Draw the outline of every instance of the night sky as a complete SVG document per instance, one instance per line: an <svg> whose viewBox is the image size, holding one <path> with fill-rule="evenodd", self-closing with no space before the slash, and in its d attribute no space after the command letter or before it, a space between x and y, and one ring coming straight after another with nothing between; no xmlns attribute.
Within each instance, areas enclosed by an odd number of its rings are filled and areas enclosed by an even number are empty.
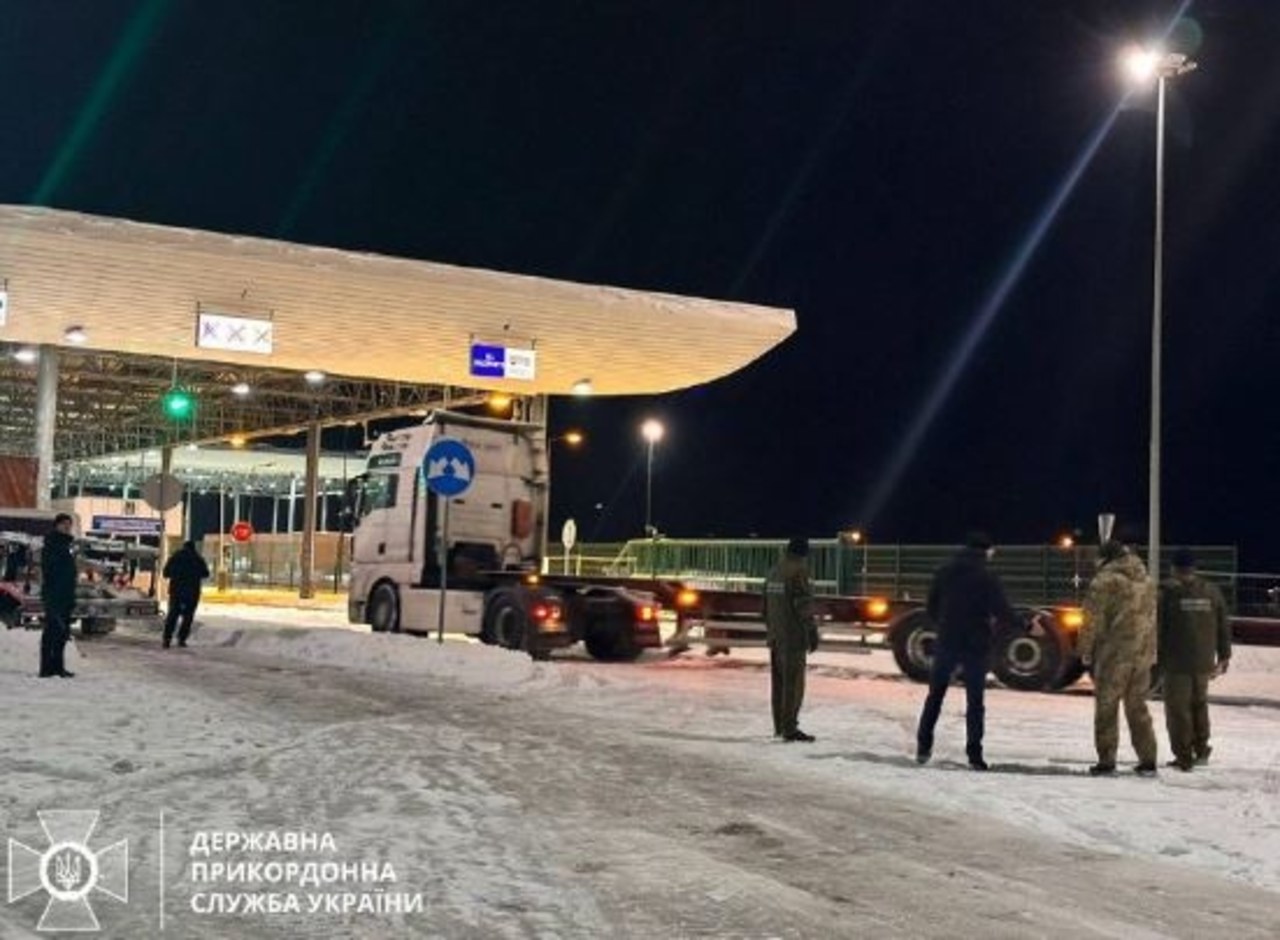
<svg viewBox="0 0 1280 940"><path fill-rule="evenodd" d="M645 456L637 425L651 413L668 423L655 471L655 522L673 536L824 535L859 525L876 541L951 542L976 525L1007 542L1043 542L1073 527L1091 535L1099 509L1146 527L1155 133L1154 93L1125 98L1115 59L1124 43L1162 35L1183 3L1148 0L581 2L11 0L0 29L0 200L546 276L794 307L800 328L785 345L730 379L658 400L555 401L552 433L580 426L590 438L580 452L554 451L554 526L569 513L592 540L640 534ZM1271 0L1201 0L1171 35L1201 66L1171 89L1168 115L1165 540L1241 544L1243 568L1278 568L1276 378L1280 344L1280 4ZM949 367L957 378L926 426L918 417ZM1052 220L1045 214L1076 166L1081 172ZM1018 278L1011 274L1038 226L1045 231Z"/></svg>

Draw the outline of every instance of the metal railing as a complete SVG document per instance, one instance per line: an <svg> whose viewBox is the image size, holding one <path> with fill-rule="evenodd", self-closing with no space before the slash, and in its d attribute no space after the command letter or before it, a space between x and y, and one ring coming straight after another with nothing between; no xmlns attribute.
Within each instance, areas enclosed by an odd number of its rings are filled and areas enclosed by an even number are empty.
<svg viewBox="0 0 1280 940"><path fill-rule="evenodd" d="M625 576L680 579L705 589L757 591L785 549L785 540L631 540L615 556L608 573ZM924 600L935 571L956 553L955 545L872 545L833 538L810 540L809 565L816 591L840 595L882 596L900 600ZM1097 549L1092 546L1033 546L999 546L990 567L1001 577L1011 601L1016 604L1079 603L1097 567ZM1202 571L1222 583L1234 604L1238 593L1237 552L1235 546L1203 546L1194 548ZM610 556L616 547L582 545L577 552L585 558Z"/></svg>

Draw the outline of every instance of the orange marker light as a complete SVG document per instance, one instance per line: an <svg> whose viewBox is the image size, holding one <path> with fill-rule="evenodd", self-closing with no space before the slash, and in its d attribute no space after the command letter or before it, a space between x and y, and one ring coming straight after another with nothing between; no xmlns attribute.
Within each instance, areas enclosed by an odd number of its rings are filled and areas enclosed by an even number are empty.
<svg viewBox="0 0 1280 940"><path fill-rule="evenodd" d="M683 589L676 595L676 605L678 608L689 609L697 606L700 599L698 591L690 589Z"/></svg>
<svg viewBox="0 0 1280 940"><path fill-rule="evenodd" d="M1079 608L1068 608L1061 613L1059 618L1063 626L1074 629L1078 629L1084 625L1085 619L1084 611Z"/></svg>
<svg viewBox="0 0 1280 940"><path fill-rule="evenodd" d="M866 618L869 620L883 620L888 616L890 608L888 600L881 598L872 598L867 601L865 607Z"/></svg>

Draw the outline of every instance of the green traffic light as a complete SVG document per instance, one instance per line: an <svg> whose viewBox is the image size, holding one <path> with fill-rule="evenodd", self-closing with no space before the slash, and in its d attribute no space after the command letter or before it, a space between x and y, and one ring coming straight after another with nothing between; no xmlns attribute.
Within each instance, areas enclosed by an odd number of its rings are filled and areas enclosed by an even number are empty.
<svg viewBox="0 0 1280 940"><path fill-rule="evenodd" d="M193 415L195 408L195 397L191 392L185 389L174 387L165 393L162 400L163 411L167 418L177 421L189 419Z"/></svg>

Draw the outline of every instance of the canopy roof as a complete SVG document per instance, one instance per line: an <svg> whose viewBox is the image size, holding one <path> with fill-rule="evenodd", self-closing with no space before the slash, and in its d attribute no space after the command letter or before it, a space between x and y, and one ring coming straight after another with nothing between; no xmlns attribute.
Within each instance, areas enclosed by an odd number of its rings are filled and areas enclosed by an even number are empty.
<svg viewBox="0 0 1280 940"><path fill-rule="evenodd" d="M85 334L80 350L278 371L322 370L330 375L384 381L502 390L523 394L571 394L576 382L589 381L595 394L652 394L693 386L736 372L787 338L796 327L790 310L561 281L249 237L140 223L46 208L0 205L0 272L8 291L7 315L0 323L0 343L67 345L66 329L79 325ZM218 350L196 346L198 311L269 322L273 341L270 353ZM470 375L473 342L536 350L536 373L531 380L479 378Z"/></svg>

